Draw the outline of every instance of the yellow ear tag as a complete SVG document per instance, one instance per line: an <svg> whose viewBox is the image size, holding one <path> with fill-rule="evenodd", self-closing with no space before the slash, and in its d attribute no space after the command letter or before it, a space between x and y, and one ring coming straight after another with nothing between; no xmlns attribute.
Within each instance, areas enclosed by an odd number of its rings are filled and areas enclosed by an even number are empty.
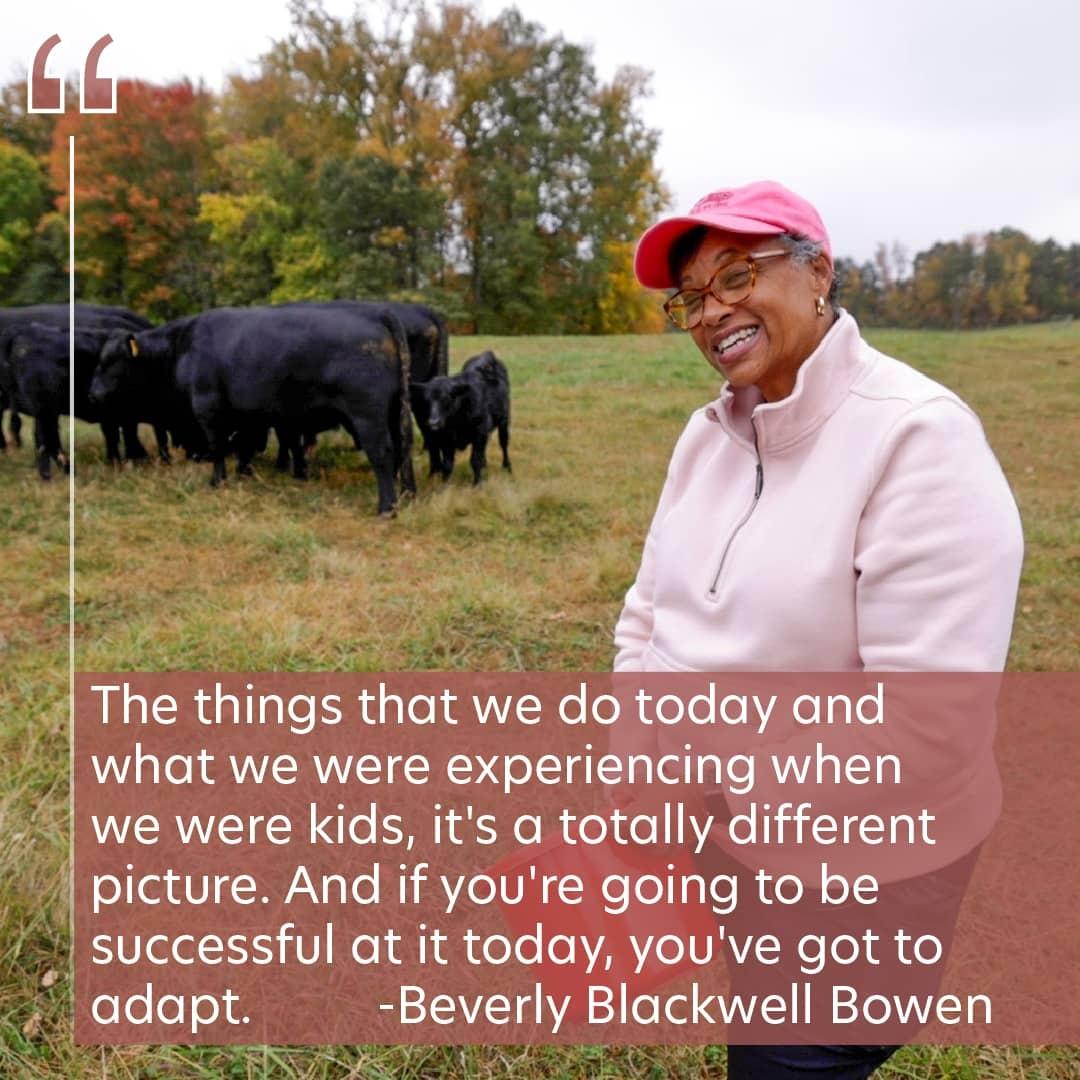
<svg viewBox="0 0 1080 1080"><path fill-rule="evenodd" d="M129 341L131 352L133 357L137 357L139 354L139 349L136 338L130 338Z"/></svg>

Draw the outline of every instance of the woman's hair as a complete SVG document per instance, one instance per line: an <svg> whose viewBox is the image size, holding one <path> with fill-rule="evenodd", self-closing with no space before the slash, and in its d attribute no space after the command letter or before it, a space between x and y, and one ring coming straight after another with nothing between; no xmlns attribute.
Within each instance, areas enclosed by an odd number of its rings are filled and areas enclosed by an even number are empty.
<svg viewBox="0 0 1080 1080"><path fill-rule="evenodd" d="M709 230L706 226L700 225L694 227L677 238L669 250L668 259L670 275L673 280L678 281L685 266L693 258ZM777 238L791 253L792 260L796 263L806 265L823 253L823 244L802 234L792 232L779 234ZM834 273L827 299L832 305L836 302L839 285L839 277Z"/></svg>
<svg viewBox="0 0 1080 1080"><path fill-rule="evenodd" d="M790 250L792 261L798 264L809 264L823 252L823 244L799 233L790 232L781 234L777 237L782 244ZM839 288L839 277L834 270L831 284L826 298L830 304L836 304Z"/></svg>

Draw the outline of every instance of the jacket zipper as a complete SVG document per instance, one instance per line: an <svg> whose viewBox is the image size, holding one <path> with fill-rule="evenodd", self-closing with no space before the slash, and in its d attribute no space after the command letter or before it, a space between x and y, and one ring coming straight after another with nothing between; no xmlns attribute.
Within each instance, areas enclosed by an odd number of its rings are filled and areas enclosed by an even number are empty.
<svg viewBox="0 0 1080 1080"><path fill-rule="evenodd" d="M736 523L725 544L714 576L707 595L710 600L716 600L720 578L731 546L735 538L748 521L758 503L763 487L763 468L758 443L756 428L750 419L754 437L754 451L757 459L755 475L755 488L752 501L740 520Z"/></svg>

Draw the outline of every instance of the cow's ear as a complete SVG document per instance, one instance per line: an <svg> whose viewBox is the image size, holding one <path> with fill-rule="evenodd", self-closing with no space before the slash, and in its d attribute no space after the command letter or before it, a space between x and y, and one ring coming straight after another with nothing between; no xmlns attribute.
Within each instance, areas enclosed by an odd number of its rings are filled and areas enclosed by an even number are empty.
<svg viewBox="0 0 1080 1080"><path fill-rule="evenodd" d="M428 390L428 383L423 381L410 381L410 390L417 390L424 393Z"/></svg>
<svg viewBox="0 0 1080 1080"><path fill-rule="evenodd" d="M129 349L133 358L139 356L139 348L137 340L133 335L128 340Z"/></svg>

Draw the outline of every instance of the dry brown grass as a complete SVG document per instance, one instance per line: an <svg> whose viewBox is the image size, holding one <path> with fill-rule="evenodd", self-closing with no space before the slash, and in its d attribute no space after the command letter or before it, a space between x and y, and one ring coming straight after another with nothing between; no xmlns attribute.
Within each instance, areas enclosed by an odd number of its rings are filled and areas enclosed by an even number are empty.
<svg viewBox="0 0 1080 1080"><path fill-rule="evenodd" d="M278 477L264 458L255 477L210 491L205 466L189 464L112 472L103 462L99 436L79 426L77 663L81 670L173 670L604 669L610 665L612 624L632 575L672 445L688 413L717 390L683 337L547 338L457 340L452 364L487 346L495 349L511 369L514 477L493 473L483 490L472 490L462 461L448 489L422 479L420 497L391 522L376 521L373 476L339 437L323 437L308 484ZM4 575L0 662L5 711L0 820L0 1075L14 1077L496 1077L724 1077L723 1049L487 1048L130 1048L104 1052L71 1044L67 877L67 494L63 483L38 484L26 449L0 458L0 529ZM1028 546L1010 665L1019 670L1073 670L1077 665L1080 551L1075 510L1080 326L1056 325L975 334L881 333L870 338L955 388L978 409L1021 505ZM1063 1080L1080 1077L1080 1051L1070 1048L911 1048L900 1053L879 1075L934 1080ZM41 987L42 975L53 968L63 975L56 986Z"/></svg>

